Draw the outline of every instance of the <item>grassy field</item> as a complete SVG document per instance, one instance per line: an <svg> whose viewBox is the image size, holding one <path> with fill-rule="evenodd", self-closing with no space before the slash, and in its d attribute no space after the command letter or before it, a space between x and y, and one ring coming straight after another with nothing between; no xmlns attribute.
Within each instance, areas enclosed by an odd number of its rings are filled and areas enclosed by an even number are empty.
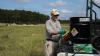
<svg viewBox="0 0 100 56"><path fill-rule="evenodd" d="M6 26L8 25L0 25L0 56L44 56L44 48L45 34L45 26L42 24L40 25L27 26L23 25L25 26L12 25ZM62 25L64 29L65 27L66 31L68 29L67 25Z"/></svg>

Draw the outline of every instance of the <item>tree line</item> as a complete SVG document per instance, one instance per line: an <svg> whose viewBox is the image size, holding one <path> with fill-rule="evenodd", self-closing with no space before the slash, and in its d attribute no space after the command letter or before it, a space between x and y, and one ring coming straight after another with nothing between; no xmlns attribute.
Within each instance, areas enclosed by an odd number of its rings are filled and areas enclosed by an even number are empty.
<svg viewBox="0 0 100 56"><path fill-rule="evenodd" d="M3 23L10 23L23 24L36 24L45 23L45 21L50 17L47 15L45 15L38 12L34 12L22 10L10 10L4 9L0 9L0 22Z"/></svg>
<svg viewBox="0 0 100 56"><path fill-rule="evenodd" d="M42 24L40 23L44 24L46 21L47 20L50 18L48 15L45 15L38 12L27 11L23 10L10 10L4 9L0 9L0 23L8 23L13 24L11 23L20 24ZM70 22L68 21L70 20L60 20L60 22L65 24Z"/></svg>

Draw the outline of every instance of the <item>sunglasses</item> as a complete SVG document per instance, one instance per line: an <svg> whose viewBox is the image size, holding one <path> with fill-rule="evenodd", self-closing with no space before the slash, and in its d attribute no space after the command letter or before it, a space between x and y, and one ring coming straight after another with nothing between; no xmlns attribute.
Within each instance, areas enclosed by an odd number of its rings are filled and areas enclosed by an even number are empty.
<svg viewBox="0 0 100 56"><path fill-rule="evenodd" d="M53 16L59 16L59 14L55 15Z"/></svg>

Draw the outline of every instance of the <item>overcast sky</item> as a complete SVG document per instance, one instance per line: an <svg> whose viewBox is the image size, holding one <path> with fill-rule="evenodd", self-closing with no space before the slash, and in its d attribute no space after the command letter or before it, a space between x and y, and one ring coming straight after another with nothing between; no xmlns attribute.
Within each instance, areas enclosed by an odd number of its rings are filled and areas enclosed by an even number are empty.
<svg viewBox="0 0 100 56"><path fill-rule="evenodd" d="M3 9L10 9L14 10L15 9L22 10L35 11L48 15L50 15L50 10L54 8L59 10L60 14L60 17L58 18L63 19L69 19L70 17L77 16L85 16L86 12L86 0L1 0L0 3L0 8ZM98 4L100 4L100 0L96 0L94 1ZM96 7L97 12L99 13L100 12Z"/></svg>

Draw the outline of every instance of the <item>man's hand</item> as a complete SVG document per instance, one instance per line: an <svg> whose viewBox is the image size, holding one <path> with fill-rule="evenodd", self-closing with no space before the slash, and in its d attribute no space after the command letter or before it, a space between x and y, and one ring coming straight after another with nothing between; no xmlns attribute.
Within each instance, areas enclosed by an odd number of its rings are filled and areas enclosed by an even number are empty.
<svg viewBox="0 0 100 56"><path fill-rule="evenodd" d="M64 35L66 32L63 28L59 30L61 31L57 32L62 35Z"/></svg>

